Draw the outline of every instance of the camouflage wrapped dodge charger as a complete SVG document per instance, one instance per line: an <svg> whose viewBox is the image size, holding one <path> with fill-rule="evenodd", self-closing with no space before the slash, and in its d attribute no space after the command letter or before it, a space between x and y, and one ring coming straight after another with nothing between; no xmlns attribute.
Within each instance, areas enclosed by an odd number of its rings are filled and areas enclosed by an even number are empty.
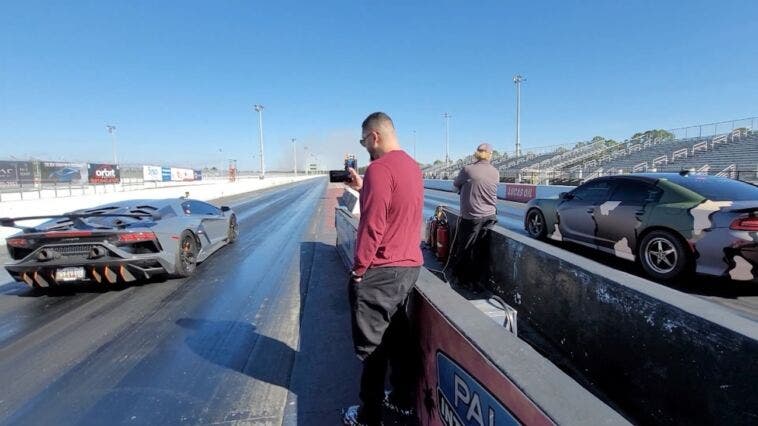
<svg viewBox="0 0 758 426"><path fill-rule="evenodd" d="M758 258L758 187L748 183L721 177L696 175L683 173L646 173L595 178L554 199L535 199L528 202L525 218L525 228L531 237L574 242L632 261L638 261L648 275L657 280L668 281L694 269L697 273L727 277L735 280L756 281Z"/></svg>

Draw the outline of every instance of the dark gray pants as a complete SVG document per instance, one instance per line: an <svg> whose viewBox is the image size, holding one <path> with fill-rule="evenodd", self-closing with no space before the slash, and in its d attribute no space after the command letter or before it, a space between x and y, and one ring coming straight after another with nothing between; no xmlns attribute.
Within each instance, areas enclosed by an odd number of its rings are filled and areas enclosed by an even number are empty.
<svg viewBox="0 0 758 426"><path fill-rule="evenodd" d="M357 355L363 362L360 396L362 402L361 413L361 421L370 424L380 422L385 379L388 363L391 370L390 383L393 389L392 398L399 406L413 407L417 354L414 349L417 345L412 342L410 322L406 311L409 293L419 276L420 267L382 267L368 269L361 282L356 284L351 280L349 284L349 290L354 348Z"/></svg>
<svg viewBox="0 0 758 426"><path fill-rule="evenodd" d="M456 284L474 289L478 288L486 273L484 269L485 263L483 245L489 231L497 222L497 217L494 215L489 217L478 219L459 219L452 244L450 258L446 270L450 272L450 276L454 279Z"/></svg>

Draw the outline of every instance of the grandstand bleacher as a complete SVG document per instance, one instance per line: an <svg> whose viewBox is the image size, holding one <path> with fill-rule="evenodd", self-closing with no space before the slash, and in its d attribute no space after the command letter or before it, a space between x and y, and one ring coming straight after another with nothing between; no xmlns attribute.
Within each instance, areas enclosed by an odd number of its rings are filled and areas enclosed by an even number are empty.
<svg viewBox="0 0 758 426"><path fill-rule="evenodd" d="M745 180L756 181L756 168L758 164L758 134L752 132L745 127L731 132L706 138L677 139L668 141L628 142L611 153L605 152L569 170L560 171L552 176L554 182L565 180L581 181L604 175L653 171L664 172L687 170L704 174L716 174L727 171L729 176Z"/></svg>
<svg viewBox="0 0 758 426"><path fill-rule="evenodd" d="M605 140L581 145L572 149L561 147L545 153L529 153L517 158L503 154L493 158L492 164L500 170L501 181L540 184L578 184L591 178L607 175L641 172L667 172L685 170L696 173L726 176L758 183L758 132L747 126L737 127L732 130L706 137L692 137L661 139L634 139L616 144L606 144ZM422 169L425 178L453 179L464 165L474 162L473 156L468 156L448 164L440 164Z"/></svg>

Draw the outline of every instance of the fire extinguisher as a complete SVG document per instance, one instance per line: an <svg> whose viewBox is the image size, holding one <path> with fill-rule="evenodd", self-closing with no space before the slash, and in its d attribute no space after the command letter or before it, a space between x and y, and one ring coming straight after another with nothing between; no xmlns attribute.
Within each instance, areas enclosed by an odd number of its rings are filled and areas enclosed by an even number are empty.
<svg viewBox="0 0 758 426"><path fill-rule="evenodd" d="M436 214L429 218L427 229L427 243L430 250L434 253L436 252L437 239L436 239L437 229L439 222Z"/></svg>
<svg viewBox="0 0 758 426"><path fill-rule="evenodd" d="M449 226L447 221L443 219L438 225L436 231L436 245L437 249L436 252L437 257L440 261L444 261L447 259L449 252Z"/></svg>
<svg viewBox="0 0 758 426"><path fill-rule="evenodd" d="M436 255L437 251L437 242L438 228L443 220L444 214L443 206L437 206L433 215L429 219L427 223L427 244L432 253Z"/></svg>
<svg viewBox="0 0 758 426"><path fill-rule="evenodd" d="M433 231L432 227L435 220L435 216L433 215L427 220L426 225L426 238L425 240L428 247L431 248L432 246L433 235Z"/></svg>

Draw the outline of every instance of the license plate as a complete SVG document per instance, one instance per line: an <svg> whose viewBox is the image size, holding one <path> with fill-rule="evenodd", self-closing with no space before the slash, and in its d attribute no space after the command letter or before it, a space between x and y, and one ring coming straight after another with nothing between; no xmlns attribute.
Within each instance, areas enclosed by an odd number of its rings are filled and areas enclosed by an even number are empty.
<svg viewBox="0 0 758 426"><path fill-rule="evenodd" d="M85 279L85 269L82 267L68 267L66 268L61 268L56 270L55 277L56 281L77 281Z"/></svg>

